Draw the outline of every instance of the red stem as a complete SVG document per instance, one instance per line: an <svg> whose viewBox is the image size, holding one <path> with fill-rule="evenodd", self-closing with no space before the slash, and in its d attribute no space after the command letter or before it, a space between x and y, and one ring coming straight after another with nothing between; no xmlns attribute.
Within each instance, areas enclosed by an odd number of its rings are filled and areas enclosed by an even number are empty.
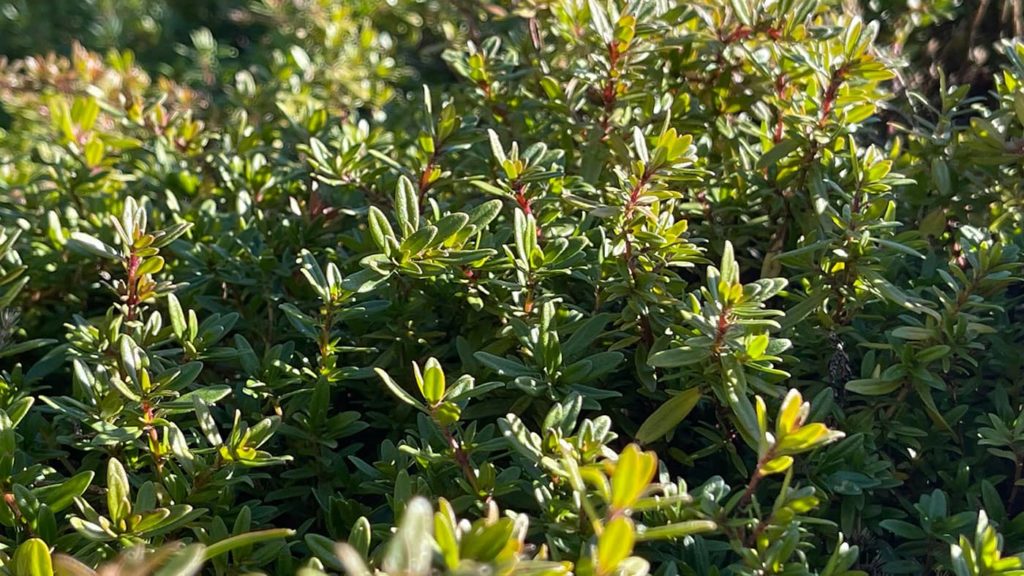
<svg viewBox="0 0 1024 576"><path fill-rule="evenodd" d="M608 77L605 82L602 92L603 110L601 120L601 126L603 134L602 140L607 139L611 131L610 119L617 100L617 91L618 85L616 78L618 75L618 63L621 55L615 42L610 42L607 46L608 50L609 64Z"/></svg>
<svg viewBox="0 0 1024 576"><path fill-rule="evenodd" d="M136 308L139 302L138 295L138 278L136 277L138 269L141 263L141 259L133 251L129 259L127 270L127 286L128 290L127 299L127 320L134 320L136 315Z"/></svg>
<svg viewBox="0 0 1024 576"><path fill-rule="evenodd" d="M629 231L629 222L632 217L642 192L649 182L653 175L646 167L643 173L631 190L629 196L624 212L623 218L625 250L625 254L627 266L631 279L635 280L635 262L633 258L633 253L632 240Z"/></svg>

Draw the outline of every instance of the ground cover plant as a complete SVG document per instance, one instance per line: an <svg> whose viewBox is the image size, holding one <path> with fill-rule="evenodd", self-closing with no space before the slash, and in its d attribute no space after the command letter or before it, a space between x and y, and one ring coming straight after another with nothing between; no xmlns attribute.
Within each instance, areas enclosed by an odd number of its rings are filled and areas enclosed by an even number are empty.
<svg viewBox="0 0 1024 576"><path fill-rule="evenodd" d="M211 3L200 13L179 2L81 2L73 18L47 25L35 4L0 1L5 28L36 34L7 38L10 58L0 60L0 570L12 576L111 574L490 574L611 576L692 575L1024 574L1024 398L1021 263L1024 244L1024 43L998 38L979 84L922 64L929 34L991 7L800 0L467 2L260 1Z"/></svg>

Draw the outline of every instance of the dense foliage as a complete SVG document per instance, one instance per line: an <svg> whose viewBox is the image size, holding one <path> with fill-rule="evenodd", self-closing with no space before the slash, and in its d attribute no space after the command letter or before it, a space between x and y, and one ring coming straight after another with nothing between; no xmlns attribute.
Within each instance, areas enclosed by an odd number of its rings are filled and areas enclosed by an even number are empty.
<svg viewBox="0 0 1024 576"><path fill-rule="evenodd" d="M928 10L812 0L465 2L210 2L206 17L181 2L82 2L75 10L98 12L82 39L113 49L101 54L75 42L66 52L32 56L31 37L4 38L14 58L0 62L0 569L13 576L57 574L522 574L608 576L751 574L1024 574L1024 427L1020 266L1024 259L1024 44L1006 40L989 47L1003 63L982 84L954 86L939 69L920 71L918 28L957 15L959 7L938 2ZM39 31L40 45L62 45L30 2L0 3L7 27ZM190 29L189 42L165 46L191 18L221 18L219 27ZM143 63L122 44L148 51Z"/></svg>

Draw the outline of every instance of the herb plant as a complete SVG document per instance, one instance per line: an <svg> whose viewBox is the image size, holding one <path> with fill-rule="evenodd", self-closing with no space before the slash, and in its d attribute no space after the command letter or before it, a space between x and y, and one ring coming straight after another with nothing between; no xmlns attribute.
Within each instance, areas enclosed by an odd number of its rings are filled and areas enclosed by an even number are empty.
<svg viewBox="0 0 1024 576"><path fill-rule="evenodd" d="M0 61L0 571L11 576L111 574L584 575L588 576L953 574L969 576L1024 573L1024 405L1020 269L1024 259L1024 43L1006 40L987 97L936 72L938 89L918 93L900 51L914 25L903 10L889 19L877 6L859 15L851 3L811 0L467 2L256 1L233 8L233 25L251 21L253 46L243 54L218 32L200 27L165 68L139 63L130 49L93 52L77 43L60 53Z"/></svg>

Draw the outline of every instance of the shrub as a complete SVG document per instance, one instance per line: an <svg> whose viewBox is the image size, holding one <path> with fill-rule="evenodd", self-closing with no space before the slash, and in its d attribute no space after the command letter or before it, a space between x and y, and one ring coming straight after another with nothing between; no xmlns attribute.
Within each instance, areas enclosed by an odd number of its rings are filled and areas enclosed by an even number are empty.
<svg viewBox="0 0 1024 576"><path fill-rule="evenodd" d="M990 107L944 80L934 100L902 88L905 68L871 23L817 0L518 4L316 2L307 7L265 0L246 13L270 29L257 56L240 58L206 30L179 51L191 64L174 79L150 74L126 50L7 61L0 71L0 92L9 120L0 139L0 360L1 569L10 574L383 573L646 575L953 573L959 575L1022 574L1024 419L1021 415L1021 166L1024 137L1024 44L1007 42Z"/></svg>

